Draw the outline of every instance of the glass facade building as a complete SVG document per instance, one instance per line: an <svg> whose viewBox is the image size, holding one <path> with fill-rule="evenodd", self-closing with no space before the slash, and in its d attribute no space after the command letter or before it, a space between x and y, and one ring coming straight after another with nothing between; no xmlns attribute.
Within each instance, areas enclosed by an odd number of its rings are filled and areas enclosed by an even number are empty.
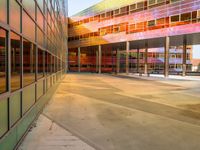
<svg viewBox="0 0 200 150"><path fill-rule="evenodd" d="M200 75L200 0L105 0L73 16L69 20L68 28L69 30L69 55L68 57L69 71L84 72L82 71L93 72L119 72L149 74L163 74L167 77L169 74L188 75Z"/></svg>
<svg viewBox="0 0 200 150"><path fill-rule="evenodd" d="M15 149L14 148L25 133L31 123L37 115L44 105L46 101L45 98L49 91L53 90L56 84L62 77L65 72L67 43L66 39L67 35L67 0L0 0L0 149L5 150Z"/></svg>

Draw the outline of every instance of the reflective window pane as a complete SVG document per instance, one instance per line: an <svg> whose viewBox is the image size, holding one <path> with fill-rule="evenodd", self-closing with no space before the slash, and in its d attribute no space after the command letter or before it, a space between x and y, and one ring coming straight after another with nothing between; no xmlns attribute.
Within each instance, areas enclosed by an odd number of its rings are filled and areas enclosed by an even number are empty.
<svg viewBox="0 0 200 150"><path fill-rule="evenodd" d="M28 85L34 82L35 80L35 69L36 71L35 67L36 63L35 60L36 62L35 51L35 46L30 42L26 40L24 40L23 43L23 82L24 86Z"/></svg>
<svg viewBox="0 0 200 150"><path fill-rule="evenodd" d="M37 77L38 79L43 77L44 75L44 71L43 66L44 68L44 61L43 60L44 56L43 58L44 54L43 56L44 52L40 49L38 49L38 72Z"/></svg>
<svg viewBox="0 0 200 150"><path fill-rule="evenodd" d="M6 24L7 20L7 8L6 10L7 6L7 0L0 0L0 21L5 22Z"/></svg>
<svg viewBox="0 0 200 150"><path fill-rule="evenodd" d="M187 63L187 69L188 75L192 75L193 72L193 74L196 73L200 73L200 45L188 45L187 48L187 53L186 57Z"/></svg>
<svg viewBox="0 0 200 150"><path fill-rule="evenodd" d="M39 8L37 6L37 22L41 29L43 29L44 18Z"/></svg>
<svg viewBox="0 0 200 150"><path fill-rule="evenodd" d="M20 7L18 3L17 4L16 0L10 0L10 23L11 27L15 28L17 31L20 31Z"/></svg>
<svg viewBox="0 0 200 150"><path fill-rule="evenodd" d="M4 135L8 130L8 108L7 110L8 106L8 102L7 99L4 99L0 101L0 137Z"/></svg>
<svg viewBox="0 0 200 150"><path fill-rule="evenodd" d="M0 87L0 93L2 93L6 91L7 90L6 83L6 69L7 55L6 40L6 31L1 28L0 29L0 84L1 82Z"/></svg>
<svg viewBox="0 0 200 150"><path fill-rule="evenodd" d="M35 19L35 1L33 0L22 0L22 2L24 6L31 16Z"/></svg>
<svg viewBox="0 0 200 150"><path fill-rule="evenodd" d="M47 75L50 75L51 73L51 54L47 52L46 51L45 58L45 70Z"/></svg>
<svg viewBox="0 0 200 150"><path fill-rule="evenodd" d="M41 10L43 11L43 0L37 0L37 2Z"/></svg>
<svg viewBox="0 0 200 150"><path fill-rule="evenodd" d="M23 22L23 30L22 28L23 32L24 36L25 36L32 40L33 41L35 41L35 24L31 18L27 15L28 14L23 11L23 20L22 18Z"/></svg>
<svg viewBox="0 0 200 150"><path fill-rule="evenodd" d="M43 47L44 37L44 35L42 31L38 28L37 29L37 43L41 46Z"/></svg>
<svg viewBox="0 0 200 150"><path fill-rule="evenodd" d="M16 34L12 32L11 33L11 91L12 91L16 90L20 88L20 81L21 67L20 58L21 54L20 49L20 36L19 36Z"/></svg>

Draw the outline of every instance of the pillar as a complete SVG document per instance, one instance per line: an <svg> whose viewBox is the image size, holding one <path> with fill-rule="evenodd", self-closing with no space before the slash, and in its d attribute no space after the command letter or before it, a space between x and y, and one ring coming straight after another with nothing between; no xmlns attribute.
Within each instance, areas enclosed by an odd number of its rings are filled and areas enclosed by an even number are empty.
<svg viewBox="0 0 200 150"><path fill-rule="evenodd" d="M169 50L170 42L170 38L167 36L165 39L165 45L164 60L164 76L167 77L169 76Z"/></svg>
<svg viewBox="0 0 200 150"><path fill-rule="evenodd" d="M126 74L129 74L129 54L130 46L130 42L128 40L126 43Z"/></svg>
<svg viewBox="0 0 200 150"><path fill-rule="evenodd" d="M98 68L99 67L98 60L99 59L98 50L96 50L96 73L99 71Z"/></svg>
<svg viewBox="0 0 200 150"><path fill-rule="evenodd" d="M145 44L145 53L144 57L145 55L144 69L144 74L147 75L148 73L148 42L146 39Z"/></svg>
<svg viewBox="0 0 200 150"><path fill-rule="evenodd" d="M117 49L116 52L116 73L118 74L120 71L120 52L119 51L121 50Z"/></svg>
<svg viewBox="0 0 200 150"><path fill-rule="evenodd" d="M139 73L140 60L140 52L139 51L140 49L138 47L137 52L137 73Z"/></svg>
<svg viewBox="0 0 200 150"><path fill-rule="evenodd" d="M81 66L81 48L79 46L78 51L78 72L82 71L80 70Z"/></svg>
<svg viewBox="0 0 200 150"><path fill-rule="evenodd" d="M187 61L186 63L187 55L187 40L185 35L183 38L183 55L182 68L182 76L185 76L186 74L186 65Z"/></svg>
<svg viewBox="0 0 200 150"><path fill-rule="evenodd" d="M99 55L97 56L99 56L98 60L98 64L99 68L98 67L99 71L98 69L99 74L101 74L101 70L102 62L102 52L101 45L99 45Z"/></svg>

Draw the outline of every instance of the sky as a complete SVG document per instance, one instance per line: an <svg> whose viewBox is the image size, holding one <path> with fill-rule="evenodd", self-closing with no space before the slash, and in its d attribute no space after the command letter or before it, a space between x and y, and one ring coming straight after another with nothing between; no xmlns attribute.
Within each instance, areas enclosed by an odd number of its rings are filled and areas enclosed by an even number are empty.
<svg viewBox="0 0 200 150"><path fill-rule="evenodd" d="M68 0L68 8L69 14L67 15L71 16L89 7L103 0Z"/></svg>

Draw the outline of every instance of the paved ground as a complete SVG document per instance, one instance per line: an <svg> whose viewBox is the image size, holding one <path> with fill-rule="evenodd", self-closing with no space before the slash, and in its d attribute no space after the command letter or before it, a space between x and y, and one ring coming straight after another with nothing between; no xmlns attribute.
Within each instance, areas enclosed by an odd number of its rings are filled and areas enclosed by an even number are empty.
<svg viewBox="0 0 200 150"><path fill-rule="evenodd" d="M44 115L83 140L97 149L106 150L200 150L200 82L187 80L148 80L122 76L118 77L105 75L87 74L70 74L65 76L56 93L42 114Z"/></svg>
<svg viewBox="0 0 200 150"><path fill-rule="evenodd" d="M52 121L45 116L44 115L40 115L40 116L37 121L38 122L35 122L32 128L29 133L26 137L22 144L18 149L19 150L96 150L90 146L82 141L80 139L73 135L69 132Z"/></svg>

